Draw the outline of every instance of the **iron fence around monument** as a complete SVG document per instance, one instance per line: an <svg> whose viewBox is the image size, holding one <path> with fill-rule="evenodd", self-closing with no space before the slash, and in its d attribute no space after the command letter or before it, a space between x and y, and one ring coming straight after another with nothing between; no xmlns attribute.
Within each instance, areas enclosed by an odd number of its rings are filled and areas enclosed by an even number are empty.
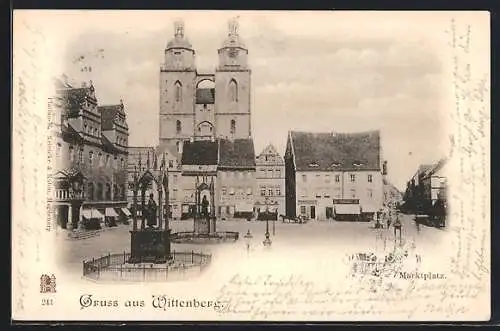
<svg viewBox="0 0 500 331"><path fill-rule="evenodd" d="M210 233L197 233L190 231L186 231L184 232L180 232L172 233L170 239L171 237L172 242L182 242L203 239L216 239L224 241L237 241L239 238L239 232L225 231Z"/></svg>
<svg viewBox="0 0 500 331"><path fill-rule="evenodd" d="M83 277L94 280L117 281L153 281L182 280L195 275L200 272L208 266L211 260L211 254L206 254L198 252L178 252L172 251L170 263L160 265L152 263L144 262L132 264L127 264L131 253L108 254L91 260L83 261Z"/></svg>

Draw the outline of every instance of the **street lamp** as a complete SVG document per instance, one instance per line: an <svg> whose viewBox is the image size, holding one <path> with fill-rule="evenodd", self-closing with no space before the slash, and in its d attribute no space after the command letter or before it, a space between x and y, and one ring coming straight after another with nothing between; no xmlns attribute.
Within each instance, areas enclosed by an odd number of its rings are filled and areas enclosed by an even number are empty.
<svg viewBox="0 0 500 331"><path fill-rule="evenodd" d="M275 228L276 220L278 216L277 209L276 208L276 213L275 217L273 213L273 237L275 234Z"/></svg>
<svg viewBox="0 0 500 331"><path fill-rule="evenodd" d="M266 246L270 246L272 243L271 238L270 240L269 227L269 218L266 214L266 225L265 240L263 241L263 245Z"/></svg>
<svg viewBox="0 0 500 331"><path fill-rule="evenodd" d="M247 255L249 255L250 249L251 240L253 237L253 236L250 231L249 229L244 237L246 239Z"/></svg>
<svg viewBox="0 0 500 331"><path fill-rule="evenodd" d="M270 201L269 203L269 197L266 196L265 198L266 210L266 221L269 218L272 213L269 210ZM275 230L275 226L276 220L273 216L273 236L274 236L276 231ZM276 213L277 215L277 212Z"/></svg>

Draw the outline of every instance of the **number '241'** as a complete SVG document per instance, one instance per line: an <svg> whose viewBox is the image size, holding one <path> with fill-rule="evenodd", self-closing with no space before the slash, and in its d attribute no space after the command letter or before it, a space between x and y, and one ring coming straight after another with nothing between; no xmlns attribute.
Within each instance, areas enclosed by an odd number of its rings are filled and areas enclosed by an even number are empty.
<svg viewBox="0 0 500 331"><path fill-rule="evenodd" d="M54 300L51 298L43 298L41 303L43 307L44 306L50 306L54 305Z"/></svg>

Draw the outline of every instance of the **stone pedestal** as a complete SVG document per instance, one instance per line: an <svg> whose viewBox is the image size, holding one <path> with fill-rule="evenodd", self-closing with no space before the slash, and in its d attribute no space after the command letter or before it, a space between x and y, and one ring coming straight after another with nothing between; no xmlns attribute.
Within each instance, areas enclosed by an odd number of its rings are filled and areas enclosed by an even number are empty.
<svg viewBox="0 0 500 331"><path fill-rule="evenodd" d="M170 246L170 234L171 230L155 229L146 229L142 230L130 231L131 235L131 256L128 262L131 263L166 263L170 258L171 247Z"/></svg>
<svg viewBox="0 0 500 331"><path fill-rule="evenodd" d="M206 220L208 219L204 217L203 217L196 219L194 222L194 232L197 233L210 233L210 220Z"/></svg>

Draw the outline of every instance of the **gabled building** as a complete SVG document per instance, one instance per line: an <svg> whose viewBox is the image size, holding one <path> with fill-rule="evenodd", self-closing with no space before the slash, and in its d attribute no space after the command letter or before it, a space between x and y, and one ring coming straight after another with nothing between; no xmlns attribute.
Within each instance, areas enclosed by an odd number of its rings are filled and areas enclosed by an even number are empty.
<svg viewBox="0 0 500 331"><path fill-rule="evenodd" d="M255 201L256 189L256 169L254 145L252 139L237 139L233 140L219 139L219 161L217 171L217 189L219 205L217 206L218 214L223 218L245 218L249 217L253 214Z"/></svg>
<svg viewBox="0 0 500 331"><path fill-rule="evenodd" d="M321 220L328 219L370 219L383 205L383 179L380 138L380 131L374 131L358 133L321 133L297 132L291 131L288 136L285 159L286 214L291 217L301 216L305 218Z"/></svg>
<svg viewBox="0 0 500 331"><path fill-rule="evenodd" d="M184 143L181 163L182 171L182 218L191 218L195 209L195 197L196 191L203 183L207 185L214 184L214 211L219 218L246 218L253 214L254 210L256 185L255 176L255 157L253 139L237 139L233 140L219 139L216 140L197 140ZM200 193L211 201L212 193L205 189ZM212 203L209 208L211 211Z"/></svg>
<svg viewBox="0 0 500 331"><path fill-rule="evenodd" d="M283 158L277 151L273 145L268 145L256 158L256 171L257 187L255 207L258 214L267 211L280 214L285 214L285 163Z"/></svg>
<svg viewBox="0 0 500 331"><path fill-rule="evenodd" d="M48 102L51 113L51 131L55 140L51 147L54 156L52 181L55 186L54 195L49 199L59 226L65 228L82 226L82 219L104 219L104 217L117 217L124 213L129 214L126 208L127 178L128 129L123 102L115 105L99 107L93 83L87 84L83 83L80 87L74 87L64 79L56 79L55 83L56 91L55 96ZM78 189L69 184L75 180L78 184Z"/></svg>

